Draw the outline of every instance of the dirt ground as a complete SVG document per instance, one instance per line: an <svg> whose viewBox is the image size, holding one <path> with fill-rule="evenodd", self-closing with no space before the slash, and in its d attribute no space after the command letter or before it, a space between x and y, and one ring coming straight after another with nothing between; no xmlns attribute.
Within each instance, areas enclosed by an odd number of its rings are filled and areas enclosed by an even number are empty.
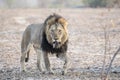
<svg viewBox="0 0 120 80"><path fill-rule="evenodd" d="M105 39L104 35L106 31L106 39L107 43L105 71L106 72L109 63L113 55L116 51L120 45L120 9L16 9L8 10L2 9L4 10L0 10L0 80L101 80L101 76L100 76L102 68L104 55L105 47ZM20 45L23 32L28 25L32 23L43 23L47 16L48 16L54 12L59 14L66 18L68 20L69 26L68 25L69 31L69 44L68 53L70 57L72 65L69 69L67 74L63 76L61 74L63 63L62 61L54 56L50 56L50 59L52 67L56 74L55 75L47 74L41 74L38 70L36 64L36 53L32 49L30 55L30 59L28 63L26 63L27 72L25 73L21 73L20 70L20 55L21 57L20 49ZM114 61L109 78L111 80L120 80L120 54L118 54Z"/></svg>

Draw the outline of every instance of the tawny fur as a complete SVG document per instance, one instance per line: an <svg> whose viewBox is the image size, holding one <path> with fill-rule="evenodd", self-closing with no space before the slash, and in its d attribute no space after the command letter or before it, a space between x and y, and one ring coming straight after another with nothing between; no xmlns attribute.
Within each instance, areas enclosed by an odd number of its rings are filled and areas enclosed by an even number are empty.
<svg viewBox="0 0 120 80"><path fill-rule="evenodd" d="M21 45L21 51L22 55L21 56L21 67L23 72L25 69L24 62L26 61L27 63L29 56L30 48L33 47L34 47L35 50L37 54L37 65L39 70L42 71L50 71L50 72L52 71L50 67L50 62L48 58L48 53L53 53L51 54L55 53L57 57L62 58L65 62L63 74L66 73L68 65L68 58L66 52L67 52L68 40L67 22L64 18L56 14L52 14L54 15L51 15L47 18L43 24L32 24L27 27L23 34ZM57 40L55 41L60 41L57 48L54 48L53 46L53 42L54 38L50 36L57 36ZM61 31L60 36L58 30L60 29ZM52 35L51 30L54 30L54 32ZM53 29L54 28L56 29ZM56 44L57 46L57 43Z"/></svg>

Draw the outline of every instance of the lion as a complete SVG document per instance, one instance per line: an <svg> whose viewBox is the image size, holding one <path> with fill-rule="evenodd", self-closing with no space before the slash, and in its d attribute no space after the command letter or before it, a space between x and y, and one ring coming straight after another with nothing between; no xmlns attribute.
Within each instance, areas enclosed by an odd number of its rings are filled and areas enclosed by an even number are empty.
<svg viewBox="0 0 120 80"><path fill-rule="evenodd" d="M68 44L68 31L67 26L68 28L68 23L66 19L61 16L57 14L53 14L49 16L48 16L46 20L45 19L44 23L40 24L32 24L28 26L25 30L23 34L21 45L21 61L20 59L21 66L21 70L24 71L25 71L25 62L28 62L29 57L29 53L31 49L31 47L33 47L37 54L37 66L39 70L39 71L43 72L47 72L54 73L51 68L49 59L48 55L51 54L55 54L56 56L57 57L61 59L65 62L63 68L62 74L66 74L67 72L67 71L69 64L69 59L67 54Z"/></svg>

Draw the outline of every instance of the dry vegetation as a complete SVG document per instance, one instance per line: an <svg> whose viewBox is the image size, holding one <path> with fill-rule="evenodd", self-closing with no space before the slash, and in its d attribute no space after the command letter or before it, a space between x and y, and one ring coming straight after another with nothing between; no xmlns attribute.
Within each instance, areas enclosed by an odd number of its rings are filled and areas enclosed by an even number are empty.
<svg viewBox="0 0 120 80"><path fill-rule="evenodd" d="M35 10L29 9L23 9L25 10L19 9L13 10L0 10L0 80L49 80L65 80L63 79L72 80L79 80L77 79L84 80L101 80L101 72L103 64L103 62L105 47L104 28L106 28L106 36L107 41L106 46L105 73L108 66L108 65L113 55L116 51L120 45L120 9L63 9L59 10L53 9L33 9ZM63 62L55 57L56 56L51 56L50 59L52 66L54 70L57 74L56 75L42 74L38 71L36 64L36 55L34 51L32 50L30 55L30 59L28 63L26 63L27 71L26 73L21 74L20 69L20 55L21 57L20 50L20 45L22 34L27 25L31 24L32 23L40 23L44 21L47 16L54 12L58 13L63 16L68 20L69 24L69 34L70 36L68 54L70 55L72 64L66 75L62 76L60 71L62 66ZM114 61L112 66L111 71L109 78L111 80L119 80L120 76L120 54L118 54Z"/></svg>

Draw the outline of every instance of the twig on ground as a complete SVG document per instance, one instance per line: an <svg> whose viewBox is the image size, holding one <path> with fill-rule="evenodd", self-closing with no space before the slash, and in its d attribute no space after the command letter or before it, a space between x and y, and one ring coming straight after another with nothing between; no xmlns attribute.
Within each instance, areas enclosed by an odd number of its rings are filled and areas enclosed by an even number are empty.
<svg viewBox="0 0 120 80"><path fill-rule="evenodd" d="M119 47L115 53L114 54L109 65L106 75L104 80L108 80L108 76L110 72L110 71L113 61L118 53L119 53L120 49L120 45Z"/></svg>
<svg viewBox="0 0 120 80"><path fill-rule="evenodd" d="M104 29L104 37L105 41L104 46L104 53L103 64L101 72L101 79L103 79L105 69L106 59L107 47L107 42L108 38L107 40L107 34L106 27L102 28Z"/></svg>

